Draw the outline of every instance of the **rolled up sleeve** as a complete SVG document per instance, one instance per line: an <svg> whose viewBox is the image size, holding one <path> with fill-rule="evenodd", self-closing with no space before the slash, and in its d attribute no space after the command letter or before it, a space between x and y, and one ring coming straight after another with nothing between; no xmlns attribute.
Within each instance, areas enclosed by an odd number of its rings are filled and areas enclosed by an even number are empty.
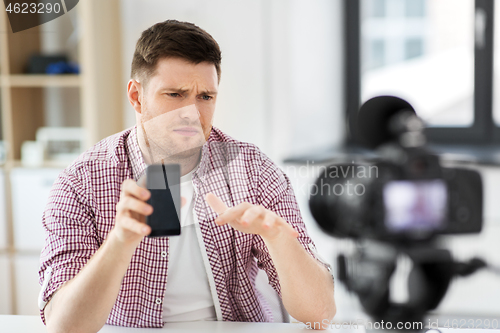
<svg viewBox="0 0 500 333"><path fill-rule="evenodd" d="M39 306L42 319L45 324L44 308L56 291L60 289L63 284L75 277L99 248L100 242L97 236L94 217L89 204L89 196L79 178L65 170L61 173L51 189L48 202L42 220L42 224L45 231L45 243L41 254L39 276L40 283L42 287L39 297Z"/></svg>

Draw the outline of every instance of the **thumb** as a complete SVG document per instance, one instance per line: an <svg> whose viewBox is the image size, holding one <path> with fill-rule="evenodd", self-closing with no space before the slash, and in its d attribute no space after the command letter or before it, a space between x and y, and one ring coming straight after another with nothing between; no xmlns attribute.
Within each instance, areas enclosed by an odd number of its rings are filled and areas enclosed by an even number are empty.
<svg viewBox="0 0 500 333"><path fill-rule="evenodd" d="M208 193L205 197L206 201L209 205L216 213L220 215L228 209L228 207L222 200L212 193Z"/></svg>

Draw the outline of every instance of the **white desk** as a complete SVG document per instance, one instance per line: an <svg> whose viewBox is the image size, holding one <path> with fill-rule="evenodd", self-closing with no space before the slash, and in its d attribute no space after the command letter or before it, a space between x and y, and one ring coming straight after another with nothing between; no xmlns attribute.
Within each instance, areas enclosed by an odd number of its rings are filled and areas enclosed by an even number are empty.
<svg viewBox="0 0 500 333"><path fill-rule="evenodd" d="M331 327L330 329L322 331L308 330L304 324L287 324L265 323L230 322L186 322L182 323L170 323L165 325L163 329L130 328L115 326L105 326L98 332L103 333L146 333L159 332L182 333L231 333L235 332L252 333L258 332L263 333L325 332L348 333L366 333L367 331L361 326L349 328L339 328ZM0 331L10 333L36 333L47 332L45 327L38 316L22 316L0 315ZM440 333L500 333L500 329L458 329L440 328ZM398 332L397 330L383 331L370 330L367 332L380 333L394 333Z"/></svg>
<svg viewBox="0 0 500 333"><path fill-rule="evenodd" d="M313 330L308 330L304 324L287 324L265 323L229 322L208 322L195 322L173 323L166 324L163 329L130 328L115 326L105 326L98 332L103 333L148 333L159 332L182 333L232 333L236 332L251 333L259 332L260 333L271 333L316 332ZM8 333L34 333L47 332L39 316L22 316L0 315L0 331ZM365 333L364 328L360 327L357 329L334 329L323 331L315 331L320 332L334 331L337 333Z"/></svg>

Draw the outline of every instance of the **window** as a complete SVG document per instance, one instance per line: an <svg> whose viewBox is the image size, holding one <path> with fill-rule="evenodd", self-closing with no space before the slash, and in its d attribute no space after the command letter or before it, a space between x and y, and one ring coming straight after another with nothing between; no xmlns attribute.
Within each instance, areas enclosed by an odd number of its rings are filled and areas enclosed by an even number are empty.
<svg viewBox="0 0 500 333"><path fill-rule="evenodd" d="M495 124L500 127L500 24L494 24L494 67L493 74L494 72L493 91L493 113ZM495 18L500 18L500 6L498 3L494 10L495 14Z"/></svg>
<svg viewBox="0 0 500 333"><path fill-rule="evenodd" d="M346 77L346 100L350 131L348 142L355 142L356 115L360 105L369 98L380 95L394 95L405 99L410 102L427 125L427 136L432 143L461 144L500 143L500 108L500 26L496 27L496 44L495 80L493 85L493 25L494 11L500 16L500 8L494 8L494 0L384 0L384 15L374 15L374 8L381 5L378 0L344 0L345 15ZM497 99L493 99L493 88L496 92Z"/></svg>
<svg viewBox="0 0 500 333"><path fill-rule="evenodd" d="M370 8L369 9L371 12L373 17L384 17L386 14L386 0L374 0L372 3Z"/></svg>
<svg viewBox="0 0 500 333"><path fill-rule="evenodd" d="M425 15L425 10L426 0L405 0L405 11L406 17L424 17Z"/></svg>
<svg viewBox="0 0 500 333"><path fill-rule="evenodd" d="M416 58L423 55L423 40L420 38L410 38L405 41L405 60Z"/></svg>
<svg viewBox="0 0 500 333"><path fill-rule="evenodd" d="M385 61L385 41L381 39L377 40L370 41L370 45L369 56L367 56L366 65L367 67L372 69L375 68L381 67L384 65Z"/></svg>

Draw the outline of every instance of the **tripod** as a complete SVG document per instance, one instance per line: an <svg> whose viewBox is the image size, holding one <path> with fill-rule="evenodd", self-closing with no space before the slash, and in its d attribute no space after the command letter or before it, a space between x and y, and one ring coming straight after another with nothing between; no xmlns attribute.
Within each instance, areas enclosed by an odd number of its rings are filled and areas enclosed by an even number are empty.
<svg viewBox="0 0 500 333"><path fill-rule="evenodd" d="M337 259L339 280L346 285L347 289L357 295L364 310L369 315L378 323L385 323L385 329L397 329L412 332L419 332L424 330L424 316L428 311L436 308L446 293L451 281L454 276L466 276L485 266L484 260L474 259L467 263L460 263L453 260L450 251L438 248L431 242L419 244L400 244L396 245L372 241L364 241L358 245L357 251L351 258L340 254ZM404 303L390 302L390 280L396 269L397 257L402 254L407 255L414 265L407 280L409 293L408 300Z"/></svg>

